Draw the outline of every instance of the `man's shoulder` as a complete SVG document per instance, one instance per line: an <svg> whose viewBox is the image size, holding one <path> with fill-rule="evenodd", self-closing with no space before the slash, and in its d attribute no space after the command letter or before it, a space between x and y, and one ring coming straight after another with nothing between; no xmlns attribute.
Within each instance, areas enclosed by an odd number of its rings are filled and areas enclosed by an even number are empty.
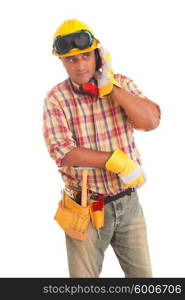
<svg viewBox="0 0 185 300"><path fill-rule="evenodd" d="M60 82L54 86L50 89L48 90L47 95L48 97L57 96L58 94L62 95L62 93L65 93L69 88L69 80L67 79L65 80L61 82Z"/></svg>
<svg viewBox="0 0 185 300"><path fill-rule="evenodd" d="M114 74L114 79L120 83L122 87L125 87L129 82L133 82L133 80L129 77L125 75L119 73L115 73L117 74Z"/></svg>

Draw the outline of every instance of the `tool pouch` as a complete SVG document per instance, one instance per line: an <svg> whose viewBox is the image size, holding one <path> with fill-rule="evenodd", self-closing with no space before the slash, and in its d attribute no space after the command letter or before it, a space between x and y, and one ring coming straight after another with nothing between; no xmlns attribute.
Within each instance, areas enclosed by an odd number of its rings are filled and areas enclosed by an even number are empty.
<svg viewBox="0 0 185 300"><path fill-rule="evenodd" d="M90 206L84 207L80 205L73 200L63 191L63 202L62 199L59 203L59 205L55 215L54 218L57 222L68 235L79 240L84 240L86 239L85 230L86 230L90 220ZM64 201L64 206L63 204Z"/></svg>
<svg viewBox="0 0 185 300"><path fill-rule="evenodd" d="M104 205L103 200L101 197L100 199L96 201L92 200L89 200L90 208L90 214L92 225L97 229L98 229L104 226Z"/></svg>

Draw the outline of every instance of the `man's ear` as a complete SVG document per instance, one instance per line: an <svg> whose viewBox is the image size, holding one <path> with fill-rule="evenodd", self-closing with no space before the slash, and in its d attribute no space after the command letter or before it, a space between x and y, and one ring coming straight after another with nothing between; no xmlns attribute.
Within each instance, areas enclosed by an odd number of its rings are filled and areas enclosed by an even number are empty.
<svg viewBox="0 0 185 300"><path fill-rule="evenodd" d="M96 64L96 71L97 71L101 68L102 64L101 58L99 52L98 48L95 49Z"/></svg>

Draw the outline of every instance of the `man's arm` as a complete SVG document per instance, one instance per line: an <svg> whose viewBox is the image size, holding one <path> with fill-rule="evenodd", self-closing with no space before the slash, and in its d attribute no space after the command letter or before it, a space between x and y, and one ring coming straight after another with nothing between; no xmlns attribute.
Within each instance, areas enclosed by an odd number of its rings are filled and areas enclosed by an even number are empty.
<svg viewBox="0 0 185 300"><path fill-rule="evenodd" d="M109 159L112 154L112 152L103 152L80 147L76 147L66 154L62 160L61 166L74 166L87 167L104 168L105 166L106 161Z"/></svg>
<svg viewBox="0 0 185 300"><path fill-rule="evenodd" d="M142 98L138 96L132 94L124 89L121 89L115 86L114 85L112 91L108 97L110 97L112 101L115 101L119 103L121 107L125 110L126 115L127 115L130 122L137 128L141 128L145 130L149 130L154 129L159 125L160 119L160 114L159 109L158 109L156 104L150 100L146 98Z"/></svg>
<svg viewBox="0 0 185 300"><path fill-rule="evenodd" d="M104 168L109 171L118 174L126 187L138 187L142 185L145 181L144 173L141 167L134 161L129 158L125 153L118 149L116 149L113 153L109 152L103 152L79 147L72 150L65 155L62 161L62 166L74 166L87 167Z"/></svg>

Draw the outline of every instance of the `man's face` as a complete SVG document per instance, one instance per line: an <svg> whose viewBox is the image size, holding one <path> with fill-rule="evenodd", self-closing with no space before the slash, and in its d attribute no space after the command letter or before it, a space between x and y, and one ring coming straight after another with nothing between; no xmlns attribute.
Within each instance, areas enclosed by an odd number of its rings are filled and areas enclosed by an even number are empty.
<svg viewBox="0 0 185 300"><path fill-rule="evenodd" d="M84 84L90 81L90 80L94 75L96 69L96 65L95 50L92 50L92 51L79 54L72 56L65 57L61 57L61 59L66 70L71 80L80 85Z"/></svg>

